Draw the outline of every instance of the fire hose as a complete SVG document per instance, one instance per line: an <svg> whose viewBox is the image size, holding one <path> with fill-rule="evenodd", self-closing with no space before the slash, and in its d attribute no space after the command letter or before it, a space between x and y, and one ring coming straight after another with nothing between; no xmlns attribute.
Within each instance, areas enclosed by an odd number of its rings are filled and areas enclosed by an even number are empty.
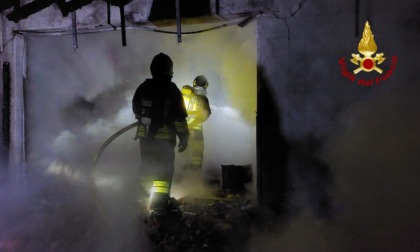
<svg viewBox="0 0 420 252"><path fill-rule="evenodd" d="M131 129L137 126L138 126L139 122L135 122L123 128L115 133L104 142L99 149L95 155L93 159L94 165L96 166L98 160L102 153L109 144L115 139L122 134Z"/></svg>

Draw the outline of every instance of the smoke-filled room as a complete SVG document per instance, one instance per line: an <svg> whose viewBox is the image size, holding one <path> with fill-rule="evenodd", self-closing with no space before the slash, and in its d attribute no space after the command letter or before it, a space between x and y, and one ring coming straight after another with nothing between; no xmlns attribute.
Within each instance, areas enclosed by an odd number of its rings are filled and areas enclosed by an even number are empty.
<svg viewBox="0 0 420 252"><path fill-rule="evenodd" d="M2 76L0 82L1 123L0 166L0 252L363 252L420 252L420 159L417 152L420 148L420 81L420 2L416 0L399 1L383 0L80 0L1 0L0 5L0 55Z"/></svg>

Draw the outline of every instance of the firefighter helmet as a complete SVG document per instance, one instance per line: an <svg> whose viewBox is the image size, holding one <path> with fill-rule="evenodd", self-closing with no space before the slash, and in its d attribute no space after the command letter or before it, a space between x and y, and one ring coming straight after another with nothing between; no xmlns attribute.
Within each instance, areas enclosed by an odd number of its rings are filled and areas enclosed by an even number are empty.
<svg viewBox="0 0 420 252"><path fill-rule="evenodd" d="M196 77L193 82L193 87L199 86L205 88L206 90L208 86L208 82L205 76L201 75L200 75Z"/></svg>
<svg viewBox="0 0 420 252"><path fill-rule="evenodd" d="M163 53L158 53L153 59L150 66L150 69L152 76L160 76L158 75L165 76L172 76L173 74L173 63L170 57L167 55Z"/></svg>

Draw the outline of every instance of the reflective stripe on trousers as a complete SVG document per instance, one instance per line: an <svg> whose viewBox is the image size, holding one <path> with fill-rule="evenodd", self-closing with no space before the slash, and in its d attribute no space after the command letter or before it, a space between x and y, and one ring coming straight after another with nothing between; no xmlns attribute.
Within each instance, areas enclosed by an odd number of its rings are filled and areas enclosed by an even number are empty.
<svg viewBox="0 0 420 252"><path fill-rule="evenodd" d="M150 210L167 210L167 207L169 199L170 186L170 182L157 180L153 182L153 185L151 189L150 206Z"/></svg>

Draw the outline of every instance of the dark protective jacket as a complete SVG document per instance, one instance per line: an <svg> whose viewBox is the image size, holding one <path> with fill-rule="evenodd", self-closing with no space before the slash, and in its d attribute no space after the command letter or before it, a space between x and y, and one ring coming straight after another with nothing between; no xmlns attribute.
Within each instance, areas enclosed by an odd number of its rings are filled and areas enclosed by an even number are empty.
<svg viewBox="0 0 420 252"><path fill-rule="evenodd" d="M146 79L137 89L132 100L132 108L137 119L141 120L142 117L147 117L151 119L150 125L146 134L146 128L144 124L140 124L137 129L137 137L144 137L175 140L177 135L181 141L187 139L189 134L186 118L188 116L182 95L176 84L168 80Z"/></svg>

